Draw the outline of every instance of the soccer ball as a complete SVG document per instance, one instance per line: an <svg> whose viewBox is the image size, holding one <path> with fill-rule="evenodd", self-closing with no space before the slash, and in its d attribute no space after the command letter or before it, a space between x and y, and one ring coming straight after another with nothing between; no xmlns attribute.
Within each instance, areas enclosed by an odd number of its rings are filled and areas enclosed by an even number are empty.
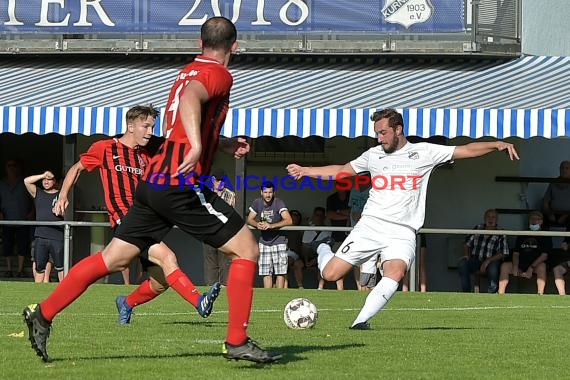
<svg viewBox="0 0 570 380"><path fill-rule="evenodd" d="M296 298L287 303L284 309L284 321L287 326L292 329L308 329L314 327L317 321L318 311L315 305L309 300L305 298Z"/></svg>

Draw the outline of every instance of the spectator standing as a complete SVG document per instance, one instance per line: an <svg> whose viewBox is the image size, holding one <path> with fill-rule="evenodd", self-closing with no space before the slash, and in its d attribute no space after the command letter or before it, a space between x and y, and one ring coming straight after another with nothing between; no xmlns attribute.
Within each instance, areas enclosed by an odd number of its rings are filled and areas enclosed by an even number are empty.
<svg viewBox="0 0 570 380"><path fill-rule="evenodd" d="M60 282L63 278L64 272L63 241L64 239L62 226L36 226L34 235L35 239L34 248L34 279L36 283L49 282L49 277L50 273L46 271L47 264L52 260L53 266L57 273ZM56 179L52 172L47 171L42 174L34 175L25 178L24 183L27 190L34 200L36 219L38 221L59 221L63 220L63 216L56 216L53 212L54 207L58 199L59 191L56 186ZM42 188L38 189L36 182L41 180L42 184Z"/></svg>
<svg viewBox="0 0 570 380"><path fill-rule="evenodd" d="M22 164L17 160L11 159L6 162L5 166L6 176L0 182L0 219L11 221L18 221L33 220L34 211L30 196L24 184L22 174ZM24 270L25 257L29 255L31 231L29 226L5 225L3 228L3 253L6 258L7 271L4 277L11 277L16 276L22 278L26 277ZM16 255L15 248L17 248L17 272L14 268L11 258Z"/></svg>
<svg viewBox="0 0 570 380"><path fill-rule="evenodd" d="M553 225L557 225L564 226L568 231L568 227L570 224L570 161L561 161L559 168L559 175L558 179L564 180L569 182L555 183L550 183L543 197L543 210L545 218L543 229L549 229Z"/></svg>
<svg viewBox="0 0 570 380"><path fill-rule="evenodd" d="M265 288L273 288L273 275L275 275L275 287L280 288L284 288L288 265L287 248L287 237L277 229L292 224L292 220L288 210L284 202L280 199L275 197L274 185L270 181L261 185L261 197L254 200L249 209L247 221L249 225L255 227L262 232L259 242L260 255L258 264L259 268L259 275L263 277L263 284Z"/></svg>

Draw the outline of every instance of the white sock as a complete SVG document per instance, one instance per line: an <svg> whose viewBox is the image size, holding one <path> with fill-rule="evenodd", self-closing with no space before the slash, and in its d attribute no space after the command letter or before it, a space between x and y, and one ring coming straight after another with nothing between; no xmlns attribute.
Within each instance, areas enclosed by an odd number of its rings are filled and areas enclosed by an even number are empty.
<svg viewBox="0 0 570 380"><path fill-rule="evenodd" d="M320 271L322 277L322 272L330 260L334 257L334 253L332 251L331 247L327 244L321 243L317 248L317 252L318 256L317 259L318 263L318 267Z"/></svg>
<svg viewBox="0 0 570 380"><path fill-rule="evenodd" d="M354 321L352 325L353 326L359 323L366 322L384 308L384 307L397 290L399 283L394 280L383 276L379 283L372 290L366 298L365 303L357 317Z"/></svg>

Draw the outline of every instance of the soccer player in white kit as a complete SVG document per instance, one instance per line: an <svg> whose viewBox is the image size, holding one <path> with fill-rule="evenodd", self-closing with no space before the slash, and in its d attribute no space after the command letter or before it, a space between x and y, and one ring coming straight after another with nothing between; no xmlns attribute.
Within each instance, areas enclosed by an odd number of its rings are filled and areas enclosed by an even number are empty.
<svg viewBox="0 0 570 380"><path fill-rule="evenodd" d="M383 278L367 297L364 305L350 329L370 329L369 320L383 308L397 290L399 284L415 258L416 232L424 224L426 195L429 177L436 166L451 160L478 157L497 150L507 152L511 160L519 158L513 144L500 141L471 143L459 146L446 146L427 143L409 143L403 133L404 124L402 115L392 108L374 112L371 117L379 145L368 150L354 160L343 165L333 165L318 167L304 167L294 164L287 165L288 173L298 180L304 176L315 178L333 178L337 180L354 176L358 173L369 171L372 183L368 200L365 206L360 220L339 248L335 254L327 244L319 244L318 249L318 265L324 279L328 281L335 281L343 277L354 265L358 266L379 252Z"/></svg>

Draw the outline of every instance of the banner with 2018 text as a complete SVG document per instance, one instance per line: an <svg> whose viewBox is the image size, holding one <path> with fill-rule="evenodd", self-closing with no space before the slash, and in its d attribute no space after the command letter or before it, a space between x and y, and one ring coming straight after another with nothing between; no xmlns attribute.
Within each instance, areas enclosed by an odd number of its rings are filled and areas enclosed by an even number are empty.
<svg viewBox="0 0 570 380"><path fill-rule="evenodd" d="M240 32L253 33L312 33L374 32L381 33L444 33L463 32L465 28L465 9L464 0L273 0L0 0L0 33L52 33L56 34L69 33L78 34L101 33L148 33L197 34L201 25L207 18L220 15L232 19Z"/></svg>

